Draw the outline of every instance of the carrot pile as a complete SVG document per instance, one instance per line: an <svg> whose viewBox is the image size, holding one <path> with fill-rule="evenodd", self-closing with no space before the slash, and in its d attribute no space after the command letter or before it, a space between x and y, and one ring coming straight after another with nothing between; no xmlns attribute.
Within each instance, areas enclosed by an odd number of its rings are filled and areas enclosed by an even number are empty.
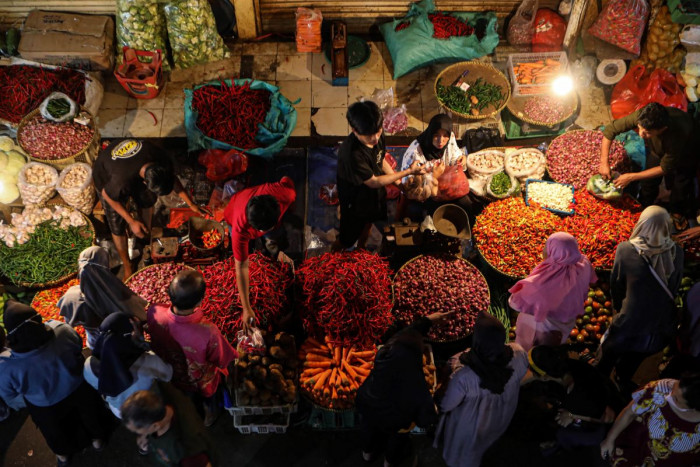
<svg viewBox="0 0 700 467"><path fill-rule="evenodd" d="M353 347L334 346L327 338L324 344L312 338L308 338L301 347L299 354L299 359L304 362L300 379L301 388L311 399L315 403L323 407L334 409L349 409L353 407L357 390L370 373L376 353L376 349L360 351Z"/></svg>
<svg viewBox="0 0 700 467"><path fill-rule="evenodd" d="M551 83L555 77L557 77L561 70L561 62L550 58L543 60L538 60L534 62L521 63L517 65L513 66L513 73L518 84L528 85L535 84L546 84Z"/></svg>

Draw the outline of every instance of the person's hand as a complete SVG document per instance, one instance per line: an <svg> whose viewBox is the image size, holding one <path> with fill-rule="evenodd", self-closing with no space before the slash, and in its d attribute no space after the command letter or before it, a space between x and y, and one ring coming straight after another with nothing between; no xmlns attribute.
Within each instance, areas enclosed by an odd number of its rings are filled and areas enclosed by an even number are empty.
<svg viewBox="0 0 700 467"><path fill-rule="evenodd" d="M456 163L457 164L461 166L463 171L467 169L466 162L467 159L465 155L461 155L457 160Z"/></svg>
<svg viewBox="0 0 700 467"><path fill-rule="evenodd" d="M132 327L131 337L134 341L139 343L144 342L144 338L143 331L138 319L133 316L130 320Z"/></svg>
<svg viewBox="0 0 700 467"><path fill-rule="evenodd" d="M200 206L194 204L190 206L190 210L201 216L212 216L211 212L208 208Z"/></svg>
<svg viewBox="0 0 700 467"><path fill-rule="evenodd" d="M289 264L293 267L294 267L294 261L287 255L283 252L279 250L278 257L278 261Z"/></svg>
<svg viewBox="0 0 700 467"><path fill-rule="evenodd" d="M615 420L616 416L615 412L610 406L606 406L606 408L601 421L605 424L611 423Z"/></svg>
<svg viewBox="0 0 700 467"><path fill-rule="evenodd" d="M606 460L610 459L614 451L614 441L607 437L600 445L601 457Z"/></svg>
<svg viewBox="0 0 700 467"><path fill-rule="evenodd" d="M635 181L635 174L629 173L621 175L613 181L613 184L619 189L623 189L632 182Z"/></svg>
<svg viewBox="0 0 700 467"><path fill-rule="evenodd" d="M422 175L426 173L426 169L416 160L409 166L410 173L415 175L418 174Z"/></svg>
<svg viewBox="0 0 700 467"><path fill-rule="evenodd" d="M427 317L431 322L433 324L441 324L445 322L448 318L454 314L454 311L451 311L447 312L436 312L429 315L427 315Z"/></svg>
<svg viewBox="0 0 700 467"><path fill-rule="evenodd" d="M559 409L555 417L555 420L560 426L565 427L569 426L573 421L573 417L571 413L563 409Z"/></svg>
<svg viewBox="0 0 700 467"><path fill-rule="evenodd" d="M148 233L148 230L145 224L138 220L134 220L129 223L129 227L134 235L139 238L145 238Z"/></svg>
<svg viewBox="0 0 700 467"><path fill-rule="evenodd" d="M700 237L700 226L696 226L698 227L693 227L686 230L682 232L675 237L678 242L683 242L694 239Z"/></svg>
<svg viewBox="0 0 700 467"><path fill-rule="evenodd" d="M147 435L139 435L136 440L137 445L139 449L143 451L147 451L149 446L148 445L148 439Z"/></svg>
<svg viewBox="0 0 700 467"><path fill-rule="evenodd" d="M251 329L255 322L255 314L252 309L246 309L244 308L242 312L241 321L243 330L247 333L249 333Z"/></svg>
<svg viewBox="0 0 700 467"><path fill-rule="evenodd" d="M606 180L610 180L612 177L611 169L609 165L609 163L601 162L600 161L599 170L599 174Z"/></svg>

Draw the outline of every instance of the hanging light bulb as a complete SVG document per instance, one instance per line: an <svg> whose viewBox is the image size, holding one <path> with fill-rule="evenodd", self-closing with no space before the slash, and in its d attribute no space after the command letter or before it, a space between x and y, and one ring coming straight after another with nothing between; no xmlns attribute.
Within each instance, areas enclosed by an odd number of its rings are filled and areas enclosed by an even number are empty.
<svg viewBox="0 0 700 467"><path fill-rule="evenodd" d="M555 79L552 83L552 90L554 94L561 96L565 95L569 93L573 90L573 81L569 75L561 75Z"/></svg>

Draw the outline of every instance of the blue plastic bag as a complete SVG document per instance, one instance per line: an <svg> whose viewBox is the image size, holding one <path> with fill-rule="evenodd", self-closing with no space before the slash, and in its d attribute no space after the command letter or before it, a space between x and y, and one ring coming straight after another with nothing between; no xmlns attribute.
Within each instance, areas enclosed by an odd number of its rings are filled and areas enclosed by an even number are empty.
<svg viewBox="0 0 700 467"><path fill-rule="evenodd" d="M644 140L633 130L631 130L620 134L614 138L621 143L622 143L631 161L636 165L640 167L640 172L646 169L646 150ZM601 126L601 132L605 127L606 126Z"/></svg>
<svg viewBox="0 0 700 467"><path fill-rule="evenodd" d="M297 113L292 103L279 92L279 88L268 83L256 80L227 79L223 82L229 85L234 84L240 86L250 81L250 89L265 89L271 93L271 107L263 123L259 125L256 140L260 143L260 147L249 149L240 148L204 135L196 125L198 114L192 107L193 91L204 86L218 86L221 81L214 81L196 86L192 89L185 89L185 101L184 105L185 117L185 127L187 135L189 151L196 151L202 149L236 149L248 155L271 159L284 148L291 133L296 125Z"/></svg>

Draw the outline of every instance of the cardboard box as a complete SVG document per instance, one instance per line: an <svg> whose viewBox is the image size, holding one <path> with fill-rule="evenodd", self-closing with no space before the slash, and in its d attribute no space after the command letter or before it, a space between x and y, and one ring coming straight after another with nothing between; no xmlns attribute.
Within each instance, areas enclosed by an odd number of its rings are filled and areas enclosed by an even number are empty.
<svg viewBox="0 0 700 467"><path fill-rule="evenodd" d="M111 72L114 64L114 22L110 16L85 15L47 11L33 10L26 19L18 49L22 58L55 65L64 65L74 68Z"/></svg>

